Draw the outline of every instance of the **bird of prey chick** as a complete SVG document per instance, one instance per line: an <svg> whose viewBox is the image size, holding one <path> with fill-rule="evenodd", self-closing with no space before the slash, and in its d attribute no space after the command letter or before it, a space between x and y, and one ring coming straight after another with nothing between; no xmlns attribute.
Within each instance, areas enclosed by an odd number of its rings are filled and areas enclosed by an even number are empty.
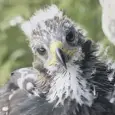
<svg viewBox="0 0 115 115"><path fill-rule="evenodd" d="M115 115L114 94L114 81L115 83L114 76L115 76L114 71L115 71L111 66L106 64L105 61L101 60L97 53L97 45L90 40L88 40L84 34L84 31L80 28L78 24L76 24L70 19L66 16L54 4L42 10L37 11L30 19L27 23L21 27L27 35L34 57L33 68L25 68L14 71L11 75L11 79L6 87L1 88L1 92L3 91L4 93L0 93L0 101L0 109L1 115ZM7 100L3 99L3 94L6 94ZM6 102L6 105L2 104Z"/></svg>

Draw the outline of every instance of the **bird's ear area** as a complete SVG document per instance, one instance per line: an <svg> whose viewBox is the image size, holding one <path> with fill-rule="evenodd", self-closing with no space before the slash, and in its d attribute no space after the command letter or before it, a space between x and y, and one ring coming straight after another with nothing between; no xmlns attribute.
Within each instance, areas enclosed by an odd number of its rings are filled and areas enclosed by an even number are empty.
<svg viewBox="0 0 115 115"><path fill-rule="evenodd" d="M25 21L22 25L21 23L21 28L25 35L26 35L28 39L29 41L32 36L32 30L33 32L32 27L30 21Z"/></svg>
<svg viewBox="0 0 115 115"><path fill-rule="evenodd" d="M91 52L92 42L91 40L87 40L83 43L82 47L82 51L86 54L90 53Z"/></svg>

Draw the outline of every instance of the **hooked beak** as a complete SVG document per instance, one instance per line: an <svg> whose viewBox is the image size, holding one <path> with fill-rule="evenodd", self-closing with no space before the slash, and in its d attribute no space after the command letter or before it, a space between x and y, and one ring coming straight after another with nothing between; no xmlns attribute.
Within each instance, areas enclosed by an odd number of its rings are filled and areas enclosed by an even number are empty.
<svg viewBox="0 0 115 115"><path fill-rule="evenodd" d="M67 69L65 58L64 53L60 48L56 48L56 54L57 58L63 66Z"/></svg>

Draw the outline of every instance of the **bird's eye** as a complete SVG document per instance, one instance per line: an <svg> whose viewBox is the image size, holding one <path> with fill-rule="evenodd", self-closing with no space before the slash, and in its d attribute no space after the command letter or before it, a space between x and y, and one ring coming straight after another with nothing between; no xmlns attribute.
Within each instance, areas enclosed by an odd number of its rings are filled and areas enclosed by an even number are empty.
<svg viewBox="0 0 115 115"><path fill-rule="evenodd" d="M46 49L42 47L41 48L37 48L37 52L41 55L44 55L46 53Z"/></svg>
<svg viewBox="0 0 115 115"><path fill-rule="evenodd" d="M66 41L69 42L73 42L75 38L74 33L73 31L69 31L66 35Z"/></svg>

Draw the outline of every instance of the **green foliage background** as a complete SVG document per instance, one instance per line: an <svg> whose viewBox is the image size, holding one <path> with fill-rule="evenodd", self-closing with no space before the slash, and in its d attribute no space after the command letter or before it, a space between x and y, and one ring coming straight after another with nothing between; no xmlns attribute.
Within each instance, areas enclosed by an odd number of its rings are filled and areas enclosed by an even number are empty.
<svg viewBox="0 0 115 115"><path fill-rule="evenodd" d="M5 83L9 77L10 76L10 72L18 68L29 66L31 66L32 60L32 54L28 46L28 44L25 36L18 26L11 27L9 23L10 20L14 17L19 15L27 19L37 10L45 5L55 4L60 8L65 10L66 13L70 18L79 23L88 31L90 39L103 43L105 47L108 46L110 46L109 53L113 58L115 57L114 48L115 48L105 37L102 31L101 26L101 8L99 4L98 0L0 0L0 83L1 85Z"/></svg>

